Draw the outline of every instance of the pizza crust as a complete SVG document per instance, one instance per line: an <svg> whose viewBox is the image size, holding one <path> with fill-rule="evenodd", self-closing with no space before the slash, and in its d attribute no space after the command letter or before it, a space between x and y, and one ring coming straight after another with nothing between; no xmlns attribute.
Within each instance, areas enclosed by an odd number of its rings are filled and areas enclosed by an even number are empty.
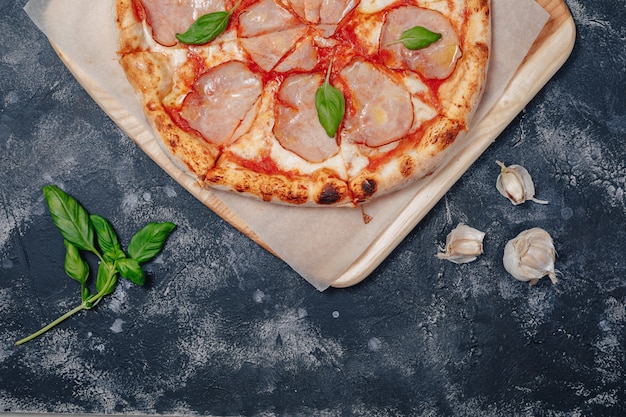
<svg viewBox="0 0 626 417"><path fill-rule="evenodd" d="M167 151L183 163L191 173L198 177L203 177L209 169L213 167L220 153L219 148L207 142L200 137L187 130L182 129L173 119L162 103L163 98L168 91L171 84L171 78L167 61L164 56L150 52L134 52L123 55L120 59L120 63L134 89L140 93L142 100L142 104L146 117L161 140Z"/></svg>
<svg viewBox="0 0 626 417"><path fill-rule="evenodd" d="M310 206L357 205L431 175L446 157L446 151L453 142L460 140L466 134L484 88L489 58L490 34L489 0L469 0L463 3L466 11L454 10L450 13L468 17L460 21L452 16L452 22L458 32L462 53L451 76L439 82L435 98L415 95L413 100L426 100L428 105L434 107L438 115L424 121L403 138L388 146L373 148L345 142L344 147L351 147L350 152L345 152L345 169L336 169L336 157L331 165L325 162L311 163L295 155L290 155L288 164L272 159L272 146L280 146L272 131L276 115L275 96L279 77L271 78L264 88L263 99L255 119L241 141L221 146L211 143L181 120L172 92L176 94L181 75L175 71L191 71L175 63L160 44L153 48L154 42L146 29L139 0L116 0L120 63L133 87L140 97L145 114L167 151L193 174L200 184L232 191L273 203ZM193 72L181 76L191 82L195 81ZM174 46L179 55L184 46ZM363 16L364 21L372 21L371 16ZM427 6L418 1L416 5Z"/></svg>

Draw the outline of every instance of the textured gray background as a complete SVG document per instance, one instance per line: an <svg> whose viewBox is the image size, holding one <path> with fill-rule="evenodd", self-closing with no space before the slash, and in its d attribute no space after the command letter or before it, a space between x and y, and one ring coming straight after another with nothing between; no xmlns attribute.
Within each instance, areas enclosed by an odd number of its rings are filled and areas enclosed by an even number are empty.
<svg viewBox="0 0 626 417"><path fill-rule="evenodd" d="M626 2L622 0L567 0L578 29L577 43L568 62L421 223L363 283L348 289L318 292L280 260L267 253L190 196L135 146L107 117L75 81L22 9L27 0L0 0L0 412L146 413L223 415L502 416L626 416L626 156ZM41 186L56 183L82 202L88 210L110 219L125 246L133 232L150 220L173 221L179 225L160 257L148 264L149 284L144 289L123 283L94 310L79 314L45 336L16 349L13 343L79 303L77 285L63 274L64 246L43 202ZM546 279L531 288L507 275L500 261L505 242L522 230L536 225L549 231L555 240L560 281L555 287ZM436 246L460 220L486 232L485 254L472 264L458 265L435 259ZM512 206L495 191L496 160L524 165L534 177L538 196L551 204Z"/></svg>

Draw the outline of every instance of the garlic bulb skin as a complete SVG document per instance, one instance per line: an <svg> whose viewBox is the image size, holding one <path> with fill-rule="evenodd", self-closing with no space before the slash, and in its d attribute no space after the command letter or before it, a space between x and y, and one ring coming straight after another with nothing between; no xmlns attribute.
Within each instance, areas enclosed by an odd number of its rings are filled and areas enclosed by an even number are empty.
<svg viewBox="0 0 626 417"><path fill-rule="evenodd" d="M441 252L437 254L437 258L448 260L458 264L471 262L475 260L477 256L483 253L483 240L485 233L461 223L447 235L445 248L438 248Z"/></svg>
<svg viewBox="0 0 626 417"><path fill-rule="evenodd" d="M515 278L520 281L529 282L530 286L536 284L539 279L547 275L551 280L553 284L557 284L556 271L554 265L556 253L553 241L549 233L540 228L532 228L522 232L515 238L507 242L504 251L503 261L505 269Z"/></svg>
<svg viewBox="0 0 626 417"><path fill-rule="evenodd" d="M523 166L517 165L505 166L500 160L495 162L502 168L496 182L496 187L498 191L515 205L521 204L528 200L541 204L548 204L548 201L535 199L535 190L533 181L529 173Z"/></svg>

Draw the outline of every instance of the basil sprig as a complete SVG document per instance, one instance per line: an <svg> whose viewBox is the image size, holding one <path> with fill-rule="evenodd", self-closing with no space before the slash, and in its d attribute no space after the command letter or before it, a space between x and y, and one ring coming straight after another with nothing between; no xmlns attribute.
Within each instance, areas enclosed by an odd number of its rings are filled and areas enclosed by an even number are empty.
<svg viewBox="0 0 626 417"><path fill-rule="evenodd" d="M112 293L115 289L119 276L141 286L145 284L145 273L140 265L154 258L162 249L168 237L177 225L170 222L150 222L131 237L127 254L122 249L118 237L109 222L99 215L90 214L72 197L53 184L42 188L53 221L63 237L66 250L64 268L67 275L80 283L81 304L33 334L16 342L16 346L25 343L44 333L76 313L93 308L103 297ZM90 273L89 266L82 256L81 251L93 253L99 260L95 286L96 292L92 293L87 284Z"/></svg>
<svg viewBox="0 0 626 417"><path fill-rule="evenodd" d="M338 89L331 85L329 81L332 63L329 64L324 83L316 90L315 103L319 121L329 137L334 137L343 119L345 112L345 99L343 93Z"/></svg>
<svg viewBox="0 0 626 417"><path fill-rule="evenodd" d="M424 27L420 26L416 26L402 32L400 39L387 43L387 45L398 43L402 43L407 49L414 50L422 49L427 47L439 40L443 36L439 33L435 33Z"/></svg>
<svg viewBox="0 0 626 417"><path fill-rule="evenodd" d="M176 34L176 37L181 43L195 45L205 44L213 40L226 30L233 12L240 4L242 0L239 0L230 10L213 12L201 16L191 24L187 31L181 34Z"/></svg>

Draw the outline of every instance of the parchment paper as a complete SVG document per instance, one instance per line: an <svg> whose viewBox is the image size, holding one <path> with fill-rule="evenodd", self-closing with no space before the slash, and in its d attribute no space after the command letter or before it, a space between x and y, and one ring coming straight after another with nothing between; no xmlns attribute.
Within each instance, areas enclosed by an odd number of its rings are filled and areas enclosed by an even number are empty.
<svg viewBox="0 0 626 417"><path fill-rule="evenodd" d="M113 0L32 0L24 7L27 14L49 39L75 76L106 113L152 158L184 187L210 207L223 209L245 225L275 253L311 284L321 291L325 289L352 265L381 233L392 224L398 215L426 184L422 182L364 205L364 210L373 220L365 225L360 208L308 208L283 206L261 202L234 194L200 188L192 177L181 171L180 166L166 158L144 116L138 100L117 61L117 35L115 25ZM486 114L500 96L549 17L548 13L533 0L492 0L492 52L486 91L473 123L476 123Z"/></svg>

